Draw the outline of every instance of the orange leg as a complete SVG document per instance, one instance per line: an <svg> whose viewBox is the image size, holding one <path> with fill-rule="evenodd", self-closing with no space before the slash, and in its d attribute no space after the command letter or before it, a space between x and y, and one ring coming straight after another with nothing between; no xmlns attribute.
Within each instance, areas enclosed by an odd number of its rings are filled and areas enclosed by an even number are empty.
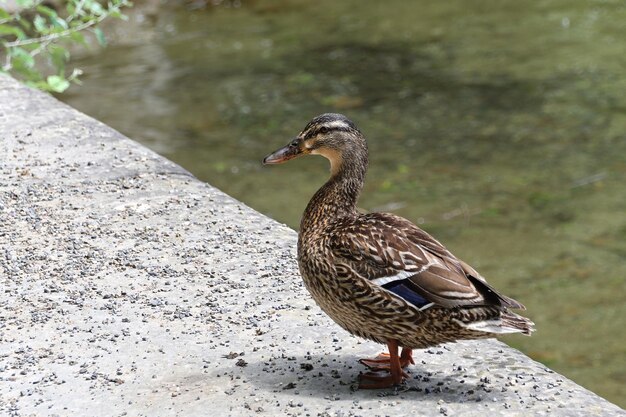
<svg viewBox="0 0 626 417"><path fill-rule="evenodd" d="M372 370L390 370L390 354L386 353L380 353L376 358L370 359L360 359L359 362ZM412 349L406 348L406 347L402 349L401 354L399 359L401 368L405 368L411 364L415 364L415 363L412 357Z"/></svg>
<svg viewBox="0 0 626 417"><path fill-rule="evenodd" d="M391 340L387 342L389 351L388 366L386 369L389 372L369 372L359 375L359 389L373 389L388 388L402 383L404 379L409 376L402 370L399 356L398 355L398 342L395 340ZM410 349L407 355L410 360Z"/></svg>
<svg viewBox="0 0 626 417"><path fill-rule="evenodd" d="M412 356L412 349L406 347L402 349L400 357L400 363L403 369L404 368L405 368L410 364L414 365L415 363Z"/></svg>

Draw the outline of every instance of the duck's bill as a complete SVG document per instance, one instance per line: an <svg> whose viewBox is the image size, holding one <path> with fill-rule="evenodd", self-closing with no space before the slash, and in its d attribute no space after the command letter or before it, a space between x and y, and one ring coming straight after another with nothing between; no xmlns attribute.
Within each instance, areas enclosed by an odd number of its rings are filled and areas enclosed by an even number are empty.
<svg viewBox="0 0 626 417"><path fill-rule="evenodd" d="M302 154L298 147L292 146L287 145L266 156L263 160L263 164L278 164L282 163L299 156Z"/></svg>

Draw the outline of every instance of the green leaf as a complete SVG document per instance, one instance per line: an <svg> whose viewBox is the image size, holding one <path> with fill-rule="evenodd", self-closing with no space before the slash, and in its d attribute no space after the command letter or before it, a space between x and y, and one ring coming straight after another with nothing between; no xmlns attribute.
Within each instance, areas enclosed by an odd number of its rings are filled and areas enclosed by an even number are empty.
<svg viewBox="0 0 626 417"><path fill-rule="evenodd" d="M20 28L13 26L5 24L0 24L0 35L13 35L17 38L19 39L23 39L27 36L25 34Z"/></svg>
<svg viewBox="0 0 626 417"><path fill-rule="evenodd" d="M2 8L0 8L0 19L10 19L11 17L11 15L6 11Z"/></svg>
<svg viewBox="0 0 626 417"><path fill-rule="evenodd" d="M48 27L46 19L41 16L40 14L36 15L33 21L33 24L37 32L45 34L48 32Z"/></svg>
<svg viewBox="0 0 626 417"><path fill-rule="evenodd" d="M49 57L51 62L55 67L60 74L65 70L65 65L69 59L70 55L68 50L58 45L52 45L48 47Z"/></svg>
<svg viewBox="0 0 626 417"><path fill-rule="evenodd" d="M16 0L15 3L23 9L28 8L33 8L31 7L35 4L35 0Z"/></svg>
<svg viewBox="0 0 626 417"><path fill-rule="evenodd" d="M41 90L45 91L49 91L49 89L48 84L44 81L27 81L26 84L27 86L35 88Z"/></svg>
<svg viewBox="0 0 626 417"><path fill-rule="evenodd" d="M39 5L35 9L44 15L48 16L51 23L57 28L66 29L68 28L68 24L65 19L59 17L55 10L47 6Z"/></svg>
<svg viewBox="0 0 626 417"><path fill-rule="evenodd" d="M94 31L94 33L98 42L102 47L106 47L107 43L106 39L104 35L104 34L100 28L96 28Z"/></svg>
<svg viewBox="0 0 626 417"><path fill-rule="evenodd" d="M34 42L34 43L22 45L20 47L24 49L30 53L31 52L34 50L39 48L40 44L39 42Z"/></svg>
<svg viewBox="0 0 626 417"><path fill-rule="evenodd" d="M41 74L37 71L34 69L22 67L14 66L12 70L13 73L18 74L20 79L22 79L26 81L36 81L41 80Z"/></svg>
<svg viewBox="0 0 626 417"><path fill-rule="evenodd" d="M18 16L16 21L21 27L28 31L29 30L32 28L32 25L30 21L25 18L21 17L23 16Z"/></svg>
<svg viewBox="0 0 626 417"><path fill-rule="evenodd" d="M14 47L9 50L9 52L12 58L13 64L15 67L32 68L35 64L33 56L31 56L29 52L22 48L18 47Z"/></svg>
<svg viewBox="0 0 626 417"><path fill-rule="evenodd" d="M75 9L75 5L72 1L68 1L66 7L66 12L68 16L72 15L75 13L76 7Z"/></svg>
<svg viewBox="0 0 626 417"><path fill-rule="evenodd" d="M64 30L68 28L68 24L64 19L56 17L50 17L50 21L52 22L55 27L59 28L64 29Z"/></svg>
<svg viewBox="0 0 626 417"><path fill-rule="evenodd" d="M105 12L104 8L98 3L94 1L95 2L90 3L88 7L91 13L92 13L97 16L100 16L104 14Z"/></svg>
<svg viewBox="0 0 626 417"><path fill-rule="evenodd" d="M69 36L70 39L75 42L83 45L87 45L86 41L83 34L80 32L72 32Z"/></svg>
<svg viewBox="0 0 626 417"><path fill-rule="evenodd" d="M52 91L60 93L66 90L70 86L70 82L63 77L56 75L48 76L46 80L49 87Z"/></svg>
<svg viewBox="0 0 626 417"><path fill-rule="evenodd" d="M58 16L55 10L54 10L49 7L42 5L38 5L36 8L37 11L47 16L52 17L58 17Z"/></svg>
<svg viewBox="0 0 626 417"><path fill-rule="evenodd" d="M121 13L121 11L117 10L115 11L109 12L111 17L122 20L123 21L128 21L129 19L127 15Z"/></svg>

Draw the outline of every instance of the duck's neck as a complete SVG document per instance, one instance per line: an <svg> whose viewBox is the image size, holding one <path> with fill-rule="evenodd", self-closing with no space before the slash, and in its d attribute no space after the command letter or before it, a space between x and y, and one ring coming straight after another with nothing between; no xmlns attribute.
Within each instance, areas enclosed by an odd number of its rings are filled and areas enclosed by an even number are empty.
<svg viewBox="0 0 626 417"><path fill-rule="evenodd" d="M355 215L357 211L356 207L358 198L362 188L367 168L367 149L359 149L348 152L344 152L340 159L331 159L331 177L314 195L308 204L303 215L300 226L300 234L305 235L309 232L323 228L331 221L340 217Z"/></svg>

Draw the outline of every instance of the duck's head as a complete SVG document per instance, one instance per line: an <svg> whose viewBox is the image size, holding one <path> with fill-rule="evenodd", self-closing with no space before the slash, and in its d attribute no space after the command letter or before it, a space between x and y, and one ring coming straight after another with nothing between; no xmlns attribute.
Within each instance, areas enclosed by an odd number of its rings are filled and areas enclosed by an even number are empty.
<svg viewBox="0 0 626 417"><path fill-rule="evenodd" d="M312 119L301 132L286 145L265 157L263 161L264 164L279 164L303 155L322 155L330 161L332 175L336 174L344 166L346 161L349 160L354 163L367 164L367 145L362 135L354 123L344 115L332 113L326 113Z"/></svg>

